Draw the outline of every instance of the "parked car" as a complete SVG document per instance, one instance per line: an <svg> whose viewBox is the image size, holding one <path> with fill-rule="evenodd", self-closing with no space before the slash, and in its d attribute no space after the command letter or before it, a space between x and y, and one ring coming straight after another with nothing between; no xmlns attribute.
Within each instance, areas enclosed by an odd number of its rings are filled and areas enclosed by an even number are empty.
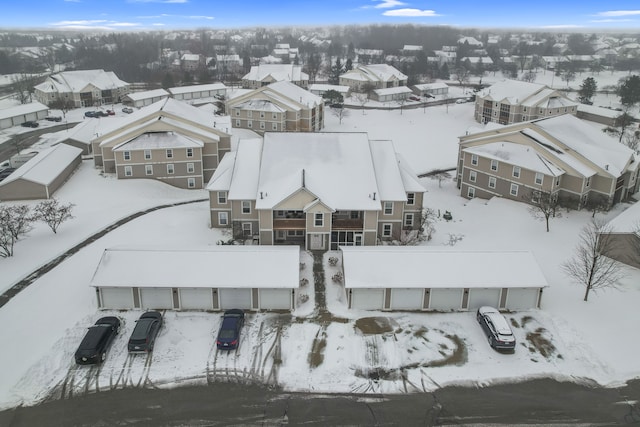
<svg viewBox="0 0 640 427"><path fill-rule="evenodd" d="M456 100L455 103L458 104L462 104L467 102L467 100L465 99L460 98Z"/></svg>
<svg viewBox="0 0 640 427"><path fill-rule="evenodd" d="M6 167L4 168L0 168L0 182L2 181L10 175L15 171L15 168L10 167Z"/></svg>
<svg viewBox="0 0 640 427"><path fill-rule="evenodd" d="M134 110L132 108L128 107L124 107L122 108L122 112L123 112L128 114L133 113Z"/></svg>
<svg viewBox="0 0 640 427"><path fill-rule="evenodd" d="M22 128L23 127L37 128L39 125L40 124L34 121L26 121L21 124Z"/></svg>
<svg viewBox="0 0 640 427"><path fill-rule="evenodd" d="M161 313L156 311L150 311L142 314L136 322L136 324L128 342L128 351L131 353L144 353L153 351L156 338L163 321Z"/></svg>
<svg viewBox="0 0 640 427"><path fill-rule="evenodd" d="M62 121L62 117L58 116L48 116L44 118L46 119L44 120L56 122L60 122Z"/></svg>
<svg viewBox="0 0 640 427"><path fill-rule="evenodd" d="M417 96L413 95L409 97L409 100L416 101L420 101L421 99Z"/></svg>
<svg viewBox="0 0 640 427"><path fill-rule="evenodd" d="M106 114L109 116L111 116L115 115L115 111L113 110L106 110Z"/></svg>
<svg viewBox="0 0 640 427"><path fill-rule="evenodd" d="M96 111L94 117L107 117L110 115L107 112L99 110L100 111Z"/></svg>
<svg viewBox="0 0 640 427"><path fill-rule="evenodd" d="M77 364L95 364L105 362L107 350L120 330L120 320L116 317L112 316L108 316L99 319L94 325L90 327L75 353L75 360Z"/></svg>
<svg viewBox="0 0 640 427"><path fill-rule="evenodd" d="M96 117L97 117L95 111L88 111L84 113L84 116L88 118L91 117L91 118Z"/></svg>
<svg viewBox="0 0 640 427"><path fill-rule="evenodd" d="M239 346L240 332L244 322L244 314L243 310L237 309L226 310L223 316L222 323L219 330L217 340L216 342L218 349L235 349Z"/></svg>
<svg viewBox="0 0 640 427"><path fill-rule="evenodd" d="M487 337L491 347L497 350L502 350L515 351L516 340L510 327L505 317L495 308L486 306L478 308L476 317Z"/></svg>

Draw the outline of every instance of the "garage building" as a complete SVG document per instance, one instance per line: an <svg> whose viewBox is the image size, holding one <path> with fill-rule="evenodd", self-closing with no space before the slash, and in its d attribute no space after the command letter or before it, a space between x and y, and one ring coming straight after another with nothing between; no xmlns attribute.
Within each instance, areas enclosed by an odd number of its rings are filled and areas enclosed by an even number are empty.
<svg viewBox="0 0 640 427"><path fill-rule="evenodd" d="M532 253L527 251L496 252L492 251L461 251L438 248L415 247L365 246L359 247L341 247L343 259L344 283L350 308L369 310L406 310L439 311L475 310L481 306L488 305L504 310L522 310L539 308L543 288L548 285Z"/></svg>
<svg viewBox="0 0 640 427"><path fill-rule="evenodd" d="M0 110L0 129L11 128L9 127L17 126L28 121L37 121L45 118L48 114L49 108L46 106L38 102L31 102L33 103L24 104Z"/></svg>
<svg viewBox="0 0 640 427"><path fill-rule="evenodd" d="M96 290L99 309L162 309L185 310L224 310L235 308L250 310L290 310L294 308L295 294L299 286L300 250L297 246L214 246L183 250L147 248L112 248L104 251L91 283Z"/></svg>

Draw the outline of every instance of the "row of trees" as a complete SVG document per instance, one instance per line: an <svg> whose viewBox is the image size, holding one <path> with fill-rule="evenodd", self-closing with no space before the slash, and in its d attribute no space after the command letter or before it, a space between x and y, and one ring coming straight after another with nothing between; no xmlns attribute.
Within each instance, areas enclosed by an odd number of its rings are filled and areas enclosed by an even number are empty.
<svg viewBox="0 0 640 427"><path fill-rule="evenodd" d="M56 233L60 225L73 217L71 213L74 204L62 204L56 199L49 199L39 203L32 208L27 205L0 205L0 257L4 258L13 256L15 243L33 229L33 223L36 221L41 221L47 224L54 233Z"/></svg>

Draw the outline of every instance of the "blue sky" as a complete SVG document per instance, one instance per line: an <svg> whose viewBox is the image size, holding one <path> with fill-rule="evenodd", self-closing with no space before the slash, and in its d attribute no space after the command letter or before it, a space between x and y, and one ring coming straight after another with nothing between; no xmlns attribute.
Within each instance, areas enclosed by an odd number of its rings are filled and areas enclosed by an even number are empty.
<svg viewBox="0 0 640 427"><path fill-rule="evenodd" d="M447 25L459 27L503 28L526 28L545 30L640 29L640 0L541 0L513 2L506 8L507 2L458 0L424 1L402 0L324 0L320 1L262 0L227 1L211 0L29 0L15 1L5 0L0 18L0 28L9 29L25 28L52 29L103 29L111 31L190 29L207 27L222 28L293 25L297 26L359 24L404 24Z"/></svg>

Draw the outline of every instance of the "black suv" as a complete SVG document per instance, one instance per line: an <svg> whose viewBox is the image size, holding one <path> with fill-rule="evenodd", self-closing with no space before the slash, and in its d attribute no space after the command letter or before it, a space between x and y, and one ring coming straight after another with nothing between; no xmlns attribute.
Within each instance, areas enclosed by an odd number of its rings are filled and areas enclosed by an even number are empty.
<svg viewBox="0 0 640 427"><path fill-rule="evenodd" d="M162 324L162 313L155 311L150 311L142 314L139 318L128 342L128 351L131 353L143 353L152 351L155 343L156 337Z"/></svg>
<svg viewBox="0 0 640 427"><path fill-rule="evenodd" d="M34 121L26 121L21 124L22 127L26 127L35 128L39 127L39 123L38 123Z"/></svg>
<svg viewBox="0 0 640 427"><path fill-rule="evenodd" d="M490 346L497 350L515 351L516 340L508 323L504 316L496 309L492 307L484 306L479 308L476 315L477 319L486 335Z"/></svg>
<svg viewBox="0 0 640 427"><path fill-rule="evenodd" d="M240 332L244 322L244 312L239 309L232 309L226 311L223 316L222 323L219 330L218 336L216 341L218 349L236 349L239 344Z"/></svg>
<svg viewBox="0 0 640 427"><path fill-rule="evenodd" d="M106 358L106 353L113 340L120 330L120 321L117 317L110 316L99 319L94 325L90 327L75 353L75 360L77 364L93 364L102 363Z"/></svg>

